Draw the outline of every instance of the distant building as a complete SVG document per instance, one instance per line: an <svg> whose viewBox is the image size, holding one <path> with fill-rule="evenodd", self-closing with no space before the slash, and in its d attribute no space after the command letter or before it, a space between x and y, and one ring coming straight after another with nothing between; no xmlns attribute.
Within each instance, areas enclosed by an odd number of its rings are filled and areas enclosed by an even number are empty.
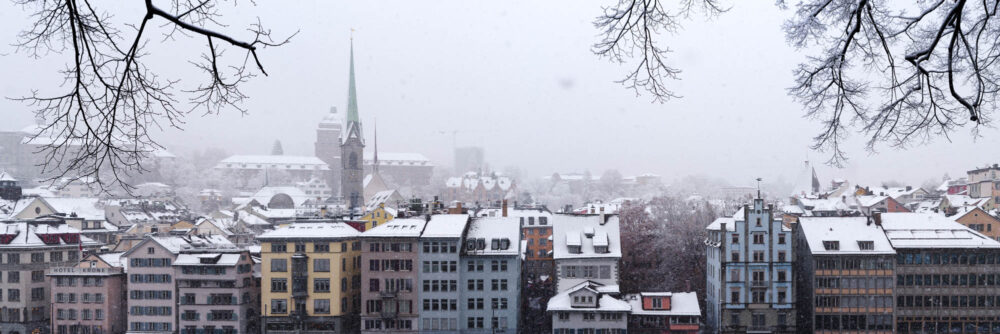
<svg viewBox="0 0 1000 334"><path fill-rule="evenodd" d="M472 146L467 147L459 147L454 149L454 172L458 173L475 172L479 172L483 170L485 166L484 155L484 150L482 147Z"/></svg>
<svg viewBox="0 0 1000 334"><path fill-rule="evenodd" d="M975 198L994 198L994 202L1000 202L1000 164L995 164L982 168L975 169L967 171L967 176L968 196Z"/></svg>
<svg viewBox="0 0 1000 334"><path fill-rule="evenodd" d="M628 302L613 297L618 293L617 286L611 286L588 280L584 280L569 287L550 298L547 307L547 311L552 317L552 334L591 333L623 334L628 333L628 314L633 310Z"/></svg>
<svg viewBox="0 0 1000 334"><path fill-rule="evenodd" d="M364 207L364 199L363 179L365 175L363 165L364 138L362 134L362 126L358 114L358 104L356 91L353 50L353 43L351 47L348 100L345 136L340 144L341 158L341 189L340 194L348 210L354 211Z"/></svg>
<svg viewBox="0 0 1000 334"><path fill-rule="evenodd" d="M182 334L215 333L219 332L235 334L242 333L258 333L260 328L259 288L253 277L253 262L248 251L233 249L219 249L202 252L190 253L182 251L173 263L176 288L179 305L176 311L179 318L177 331ZM129 308L132 313L147 311L141 308Z"/></svg>
<svg viewBox="0 0 1000 334"><path fill-rule="evenodd" d="M751 205L746 205L732 217L720 217L707 227L708 233L707 243L706 323L710 330L722 333L764 332L777 333L791 333L796 331L796 312L794 306L795 292L793 284L792 231L783 225L781 219L775 219L772 205L765 206L763 199L756 198Z"/></svg>
<svg viewBox="0 0 1000 334"><path fill-rule="evenodd" d="M955 221L994 240L1000 240L1000 218L978 207L965 207L957 212L956 214L950 217Z"/></svg>
<svg viewBox="0 0 1000 334"><path fill-rule="evenodd" d="M22 195L22 190L18 183L16 179L5 171L0 171L0 199L8 201L16 201L20 199Z"/></svg>
<svg viewBox="0 0 1000 334"><path fill-rule="evenodd" d="M507 176L501 175L495 173L487 174L481 174L474 172L468 172L460 177L453 177L446 179L444 201L459 201L469 203L478 203L482 205L487 206L493 203L498 203L503 200L516 193L516 184L515 180Z"/></svg>
<svg viewBox="0 0 1000 334"><path fill-rule="evenodd" d="M340 166L342 166L340 149L342 130L343 126L341 122L342 116L337 113L336 107L331 107L330 111L321 121L318 125L314 150L314 155L329 166L326 175L322 178L325 182L328 189L339 191L340 187ZM336 193L331 193L330 196L336 196Z"/></svg>

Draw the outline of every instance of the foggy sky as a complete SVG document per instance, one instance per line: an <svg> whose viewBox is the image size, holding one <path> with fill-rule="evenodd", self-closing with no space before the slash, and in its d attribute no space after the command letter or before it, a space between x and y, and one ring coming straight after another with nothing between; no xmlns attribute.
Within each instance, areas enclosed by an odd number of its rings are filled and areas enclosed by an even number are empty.
<svg viewBox="0 0 1000 334"><path fill-rule="evenodd" d="M259 1L257 6L223 7L228 28L218 29L240 36L245 25L257 16L278 36L300 31L291 44L260 53L270 77L259 76L243 88L250 97L245 117L234 110L215 116L190 115L183 131L171 130L157 136L168 149L180 154L208 147L222 147L232 154L268 154L273 140L281 140L286 154L312 155L317 122L334 106L345 112L350 33L353 27L359 108L371 149L372 124L378 119L380 151L423 153L440 166L451 166L453 144L484 146L488 163L497 170L516 165L529 176L589 170L596 175L612 167L627 175L650 172L662 175L667 183L690 173L724 178L737 185L750 185L754 177L792 181L806 159L816 162L822 181L836 176L863 183L897 180L918 184L946 173L961 177L966 170L1000 160L996 153L1000 136L995 129L983 129L984 138L974 142L967 129L956 132L951 143L939 138L935 143L899 152L883 145L876 156L866 152L857 133L848 141L849 165L842 170L820 165L830 155L808 149L819 122L802 118L802 107L786 95L794 68L806 55L786 45L780 26L788 15L766 1L729 1L733 8L716 19L692 18L677 35L661 36L674 52L669 62L683 71L681 80L667 84L683 97L660 105L613 82L623 77L631 66L611 63L592 54L589 47L598 37L592 19L614 0L599 1L410 2ZM6 1L0 3L0 71L3 75L1 94L6 97L24 96L33 89L50 90L61 82L56 72L72 54L32 59L11 47L30 13ZM202 39L169 41L163 45L155 38L151 63L184 80L195 74L183 58L193 59L203 52ZM33 122L29 107L6 98L0 101L0 128L17 129ZM116 18L137 23L142 18L120 8ZM98 4L118 7L121 2L104 0ZM226 55L235 59L236 49Z"/></svg>

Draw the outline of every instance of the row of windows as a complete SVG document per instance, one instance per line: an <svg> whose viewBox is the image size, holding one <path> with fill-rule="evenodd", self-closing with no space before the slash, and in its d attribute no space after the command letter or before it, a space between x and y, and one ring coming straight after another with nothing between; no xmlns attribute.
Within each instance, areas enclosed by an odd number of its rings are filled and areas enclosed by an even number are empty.
<svg viewBox="0 0 1000 334"><path fill-rule="evenodd" d="M80 279L82 286L87 287L93 286L98 287L104 286L104 278L100 277L84 277ZM62 286L73 287L77 286L77 277L56 277L55 280L56 286ZM33 271L33 282L36 275ZM42 277L44 280L44 274L40 271Z"/></svg>
<svg viewBox="0 0 1000 334"><path fill-rule="evenodd" d="M992 322L985 320L976 322L974 319L969 319L961 318L965 321L949 321L945 320L939 321L897 321L896 332L901 334L918 333L951 333L955 334L962 333L1000 333L1000 322Z"/></svg>
<svg viewBox="0 0 1000 334"><path fill-rule="evenodd" d="M382 291L399 292L413 292L413 280L404 278L386 278L384 281L384 289L380 289L380 285L381 281L378 279L369 279L369 291L374 292Z"/></svg>
<svg viewBox="0 0 1000 334"><path fill-rule="evenodd" d="M366 311L368 314L383 312L383 305L386 311L390 311L402 314L407 314L411 313L412 307L412 300L387 300L383 302L383 300L367 300Z"/></svg>
<svg viewBox="0 0 1000 334"><path fill-rule="evenodd" d="M848 270L890 270L894 267L892 262L889 258L881 257L854 257L832 258L824 257L816 261L816 270L835 270L839 269Z"/></svg>
<svg viewBox="0 0 1000 334"><path fill-rule="evenodd" d="M226 275L227 268L221 267L193 266L182 266L182 274L197 275Z"/></svg>
<svg viewBox="0 0 1000 334"><path fill-rule="evenodd" d="M80 310L76 309L60 309L62 308L56 310L56 316L57 320L77 320L77 312L79 311L80 316L80 320L104 320L105 313L103 309L84 309Z"/></svg>
<svg viewBox="0 0 1000 334"><path fill-rule="evenodd" d="M608 265L596 266L595 266L562 265L562 276L568 278L592 278L611 279L611 266Z"/></svg>
<svg viewBox="0 0 1000 334"><path fill-rule="evenodd" d="M44 270L37 270L35 271L31 271L31 282L35 283L42 282L45 280ZM8 283L20 283L20 271L8 271L7 273ZM0 282L3 282L2 277L2 271L0 271Z"/></svg>
<svg viewBox="0 0 1000 334"><path fill-rule="evenodd" d="M457 244L454 242L445 242L431 241L423 242L423 253L457 253Z"/></svg>
<svg viewBox="0 0 1000 334"><path fill-rule="evenodd" d="M815 315L815 330L892 330L892 315Z"/></svg>
<svg viewBox="0 0 1000 334"><path fill-rule="evenodd" d="M388 319L384 320L364 320L364 327L366 330L389 329L412 329L412 320L392 319Z"/></svg>
<svg viewBox="0 0 1000 334"><path fill-rule="evenodd" d="M457 265L457 261L423 261L422 272L426 273L451 272L458 272Z"/></svg>
<svg viewBox="0 0 1000 334"><path fill-rule="evenodd" d="M331 252L330 242L313 242L313 252L321 253ZM288 251L287 244L285 243L271 243L270 247L271 253L284 253ZM298 253L302 253L306 252L306 243L294 243L294 251ZM340 243L340 252L348 252L348 243L345 242ZM352 243L351 250L360 250L360 243L356 241Z"/></svg>
<svg viewBox="0 0 1000 334"><path fill-rule="evenodd" d="M915 308L929 307L938 308L995 308L1000 306L1000 296L897 296L896 307Z"/></svg>
<svg viewBox="0 0 1000 334"><path fill-rule="evenodd" d="M159 300L171 299L172 294L172 290L129 290L129 298L136 300L144 300L148 299Z"/></svg>
<svg viewBox="0 0 1000 334"><path fill-rule="evenodd" d="M896 263L900 265L943 264L971 265L1000 264L1000 253L996 254L970 253L956 253L952 252L944 253L925 253L915 253L897 254Z"/></svg>
<svg viewBox="0 0 1000 334"><path fill-rule="evenodd" d="M628 330L619 328L553 328L553 334L594 334L598 333L607 334L626 334Z"/></svg>
<svg viewBox="0 0 1000 334"><path fill-rule="evenodd" d="M129 328L133 331L171 331L171 323L167 322L131 322Z"/></svg>
<svg viewBox="0 0 1000 334"><path fill-rule="evenodd" d="M909 275L897 275L896 286L993 286L1000 285L1000 274L959 274L943 275L937 274Z"/></svg>
<svg viewBox="0 0 1000 334"><path fill-rule="evenodd" d="M167 274L130 274L130 283L171 283L172 279L171 275Z"/></svg>
<svg viewBox="0 0 1000 334"><path fill-rule="evenodd" d="M369 266L369 270L374 272L379 271L412 271L412 260L386 259L380 260L376 260L372 259L374 260L370 260Z"/></svg>
<svg viewBox="0 0 1000 334"><path fill-rule="evenodd" d="M172 315L172 307L166 307L144 306L132 306L129 311L131 315L137 315L160 316L168 316Z"/></svg>
<svg viewBox="0 0 1000 334"><path fill-rule="evenodd" d="M423 299L422 302L423 306L422 310L427 311L457 311L457 300L453 299Z"/></svg>
<svg viewBox="0 0 1000 334"><path fill-rule="evenodd" d="M220 329L215 326L206 326L200 330L195 326L186 326L180 330L180 334L238 334L238 331L232 326L222 326Z"/></svg>
<svg viewBox="0 0 1000 334"><path fill-rule="evenodd" d="M837 288L860 289L889 289L893 288L891 277L820 277L816 278L816 288Z"/></svg>
<svg viewBox="0 0 1000 334"><path fill-rule="evenodd" d="M494 272L504 272L508 271L508 260L490 260L490 270ZM485 270L484 265L485 261L481 260L467 260L467 272L484 272Z"/></svg>
<svg viewBox="0 0 1000 334"><path fill-rule="evenodd" d="M423 318L421 330L449 330L453 331L458 330L457 322L457 318Z"/></svg>
<svg viewBox="0 0 1000 334"><path fill-rule="evenodd" d="M57 325L55 333L58 334L103 334L107 332L105 328L100 325Z"/></svg>
<svg viewBox="0 0 1000 334"><path fill-rule="evenodd" d="M35 252L30 254L31 263L42 263L46 262L44 252ZM21 253L8 253L6 264L21 264ZM51 251L49 257L49 262L63 262L63 251ZM75 261L79 260L79 251L74 250L72 251L67 251L67 261ZM0 263L3 263L3 258L0 256Z"/></svg>
<svg viewBox="0 0 1000 334"><path fill-rule="evenodd" d="M422 292L453 292L457 291L457 280L422 280Z"/></svg>
<svg viewBox="0 0 1000 334"><path fill-rule="evenodd" d="M330 301L329 299L314 299L313 313L320 314L328 314L331 312ZM271 314L284 314L288 312L287 303L287 299L271 299ZM341 309L343 312L347 312L348 306L347 297L341 299ZM235 315L232 320L236 320Z"/></svg>
<svg viewBox="0 0 1000 334"><path fill-rule="evenodd" d="M375 242L369 244L369 252L413 252L413 245L410 243L391 243L385 242L379 243Z"/></svg>
<svg viewBox="0 0 1000 334"><path fill-rule="evenodd" d="M520 217L520 226L524 226L527 221L527 225L532 226L530 225L535 225L535 221L536 217ZM537 217L538 223L538 225L547 225L548 223L548 217L542 216L541 217Z"/></svg>
<svg viewBox="0 0 1000 334"><path fill-rule="evenodd" d="M816 296L816 307L840 307L863 308L869 307L876 308L888 308L893 306L892 296L851 295L833 296Z"/></svg>
<svg viewBox="0 0 1000 334"><path fill-rule="evenodd" d="M80 301L83 303L104 303L104 295L101 293L82 293ZM55 301L57 303L77 303L77 293L57 293Z"/></svg>
<svg viewBox="0 0 1000 334"><path fill-rule="evenodd" d="M754 233L752 236L754 244L764 244L766 233ZM731 236L731 244L738 244L740 241L740 234L734 232ZM778 233L778 244L786 244L787 240L785 233ZM759 224L759 218L758 220L758 226Z"/></svg>
<svg viewBox="0 0 1000 334"><path fill-rule="evenodd" d="M131 267L171 267L171 259L167 258L131 258L129 265Z"/></svg>

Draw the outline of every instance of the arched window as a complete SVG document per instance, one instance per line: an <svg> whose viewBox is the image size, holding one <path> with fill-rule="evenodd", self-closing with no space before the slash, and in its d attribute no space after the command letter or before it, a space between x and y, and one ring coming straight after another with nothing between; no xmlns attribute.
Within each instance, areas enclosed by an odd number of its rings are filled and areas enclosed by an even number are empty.
<svg viewBox="0 0 1000 334"><path fill-rule="evenodd" d="M354 152L353 151L350 155L349 160L349 168L353 169L357 169L358 162L357 161L357 154Z"/></svg>

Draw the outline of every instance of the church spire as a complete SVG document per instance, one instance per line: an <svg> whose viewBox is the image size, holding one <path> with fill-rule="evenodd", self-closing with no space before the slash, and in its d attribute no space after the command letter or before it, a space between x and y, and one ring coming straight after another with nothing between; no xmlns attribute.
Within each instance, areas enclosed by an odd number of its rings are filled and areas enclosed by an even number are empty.
<svg viewBox="0 0 1000 334"><path fill-rule="evenodd" d="M353 37L351 38L350 55L349 86L347 120L348 123L355 122L359 122L355 77L354 63L353 44Z"/></svg>

